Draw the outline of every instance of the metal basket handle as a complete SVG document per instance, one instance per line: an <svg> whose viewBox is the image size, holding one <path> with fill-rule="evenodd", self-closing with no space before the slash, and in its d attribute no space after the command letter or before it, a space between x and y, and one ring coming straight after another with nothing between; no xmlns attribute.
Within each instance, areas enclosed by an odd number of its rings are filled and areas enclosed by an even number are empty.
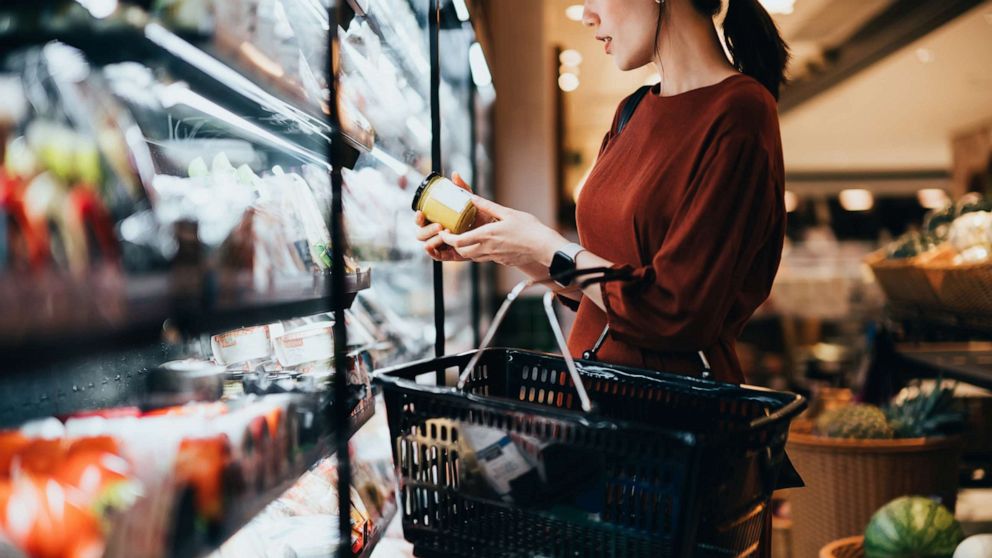
<svg viewBox="0 0 992 558"><path fill-rule="evenodd" d="M484 350L490 346L499 327L504 320L510 307L524 290L539 285L548 285L559 279L565 279L564 275L551 278L524 281L517 284L510 292L496 313L479 347L460 375L456 389L463 390L469 377L481 358ZM568 350L565 339L555 314L553 305L555 293L550 290L543 297L545 312L569 373L579 397L581 408L586 412L592 412L593 406L579 375L574 360ZM599 274L608 275L611 270L607 268L594 268L565 274L573 278L582 275Z"/></svg>

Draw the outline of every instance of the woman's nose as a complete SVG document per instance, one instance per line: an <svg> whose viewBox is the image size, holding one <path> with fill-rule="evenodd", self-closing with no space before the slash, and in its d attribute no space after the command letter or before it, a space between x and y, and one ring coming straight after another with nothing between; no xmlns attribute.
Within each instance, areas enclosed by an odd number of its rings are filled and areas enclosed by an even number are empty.
<svg viewBox="0 0 992 558"><path fill-rule="evenodd" d="M584 6L584 9L582 17L582 24L588 27L593 27L599 24L599 18L597 14L592 10L587 2Z"/></svg>

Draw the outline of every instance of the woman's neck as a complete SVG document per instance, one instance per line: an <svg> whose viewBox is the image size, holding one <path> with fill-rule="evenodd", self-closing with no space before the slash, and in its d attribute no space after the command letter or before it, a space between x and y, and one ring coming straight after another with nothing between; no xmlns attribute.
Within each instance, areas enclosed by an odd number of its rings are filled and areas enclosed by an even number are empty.
<svg viewBox="0 0 992 558"><path fill-rule="evenodd" d="M670 96L717 83L737 72L728 60L712 19L697 13L689 0L667 0L669 12L663 22L659 40L658 51L654 63L661 78L661 96Z"/></svg>

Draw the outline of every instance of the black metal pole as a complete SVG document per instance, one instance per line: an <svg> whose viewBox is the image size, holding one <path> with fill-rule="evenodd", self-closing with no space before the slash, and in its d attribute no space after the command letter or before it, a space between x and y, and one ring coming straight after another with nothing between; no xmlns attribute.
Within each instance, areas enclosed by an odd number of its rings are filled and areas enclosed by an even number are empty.
<svg viewBox="0 0 992 558"><path fill-rule="evenodd" d="M434 172L442 173L441 144L441 121L439 91L440 85L439 39L440 23L440 0L430 0L430 8L428 14L428 24L430 59L430 92L432 131L432 168ZM433 262L434 309L434 319L436 332L435 343L435 355L439 357L445 354L445 317L443 267L442 262Z"/></svg>
<svg viewBox="0 0 992 558"><path fill-rule="evenodd" d="M479 134L476 118L476 98L477 92L472 76L471 69L469 69L468 87L469 91L468 102L468 109L470 125L470 144L469 148L471 183L477 190L479 186L478 152L477 147ZM473 262L470 267L470 278L471 316L473 336L473 347L478 348L481 344L481 278L480 263Z"/></svg>
<svg viewBox="0 0 992 558"><path fill-rule="evenodd" d="M341 163L338 154L342 146L341 129L337 107L338 86L334 60L334 52L341 9L337 7L338 2L332 2L328 10L329 33L326 72L329 91L328 106L328 122L332 129L332 139L327 146L327 158L331 165L331 177L332 193L330 226L332 247L331 284L331 302L333 306L335 319L334 336L334 354L333 401L329 406L330 422L333 426L338 470L339 538L338 557L351 558L350 486L351 482L350 456L348 448L349 434L349 411L347 403L347 365L346 360L347 336L344 307L345 294L344 251L345 240L343 226L342 182Z"/></svg>

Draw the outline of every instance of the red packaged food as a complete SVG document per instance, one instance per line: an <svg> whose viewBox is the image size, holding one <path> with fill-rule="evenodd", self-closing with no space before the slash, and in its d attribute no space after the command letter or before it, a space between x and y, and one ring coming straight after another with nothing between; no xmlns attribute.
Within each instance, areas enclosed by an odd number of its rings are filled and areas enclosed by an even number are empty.
<svg viewBox="0 0 992 558"><path fill-rule="evenodd" d="M203 518L212 522L221 521L225 507L225 482L229 468L231 453L228 437L221 435L205 438L186 439L181 442L176 461L176 478L178 484L191 486L195 492L195 504L198 514Z"/></svg>
<svg viewBox="0 0 992 558"><path fill-rule="evenodd" d="M94 515L73 499L73 495L54 479L33 475L23 475L11 484L10 489L0 493L0 523L9 539L33 558L97 558L103 555L104 546L98 523Z"/></svg>

